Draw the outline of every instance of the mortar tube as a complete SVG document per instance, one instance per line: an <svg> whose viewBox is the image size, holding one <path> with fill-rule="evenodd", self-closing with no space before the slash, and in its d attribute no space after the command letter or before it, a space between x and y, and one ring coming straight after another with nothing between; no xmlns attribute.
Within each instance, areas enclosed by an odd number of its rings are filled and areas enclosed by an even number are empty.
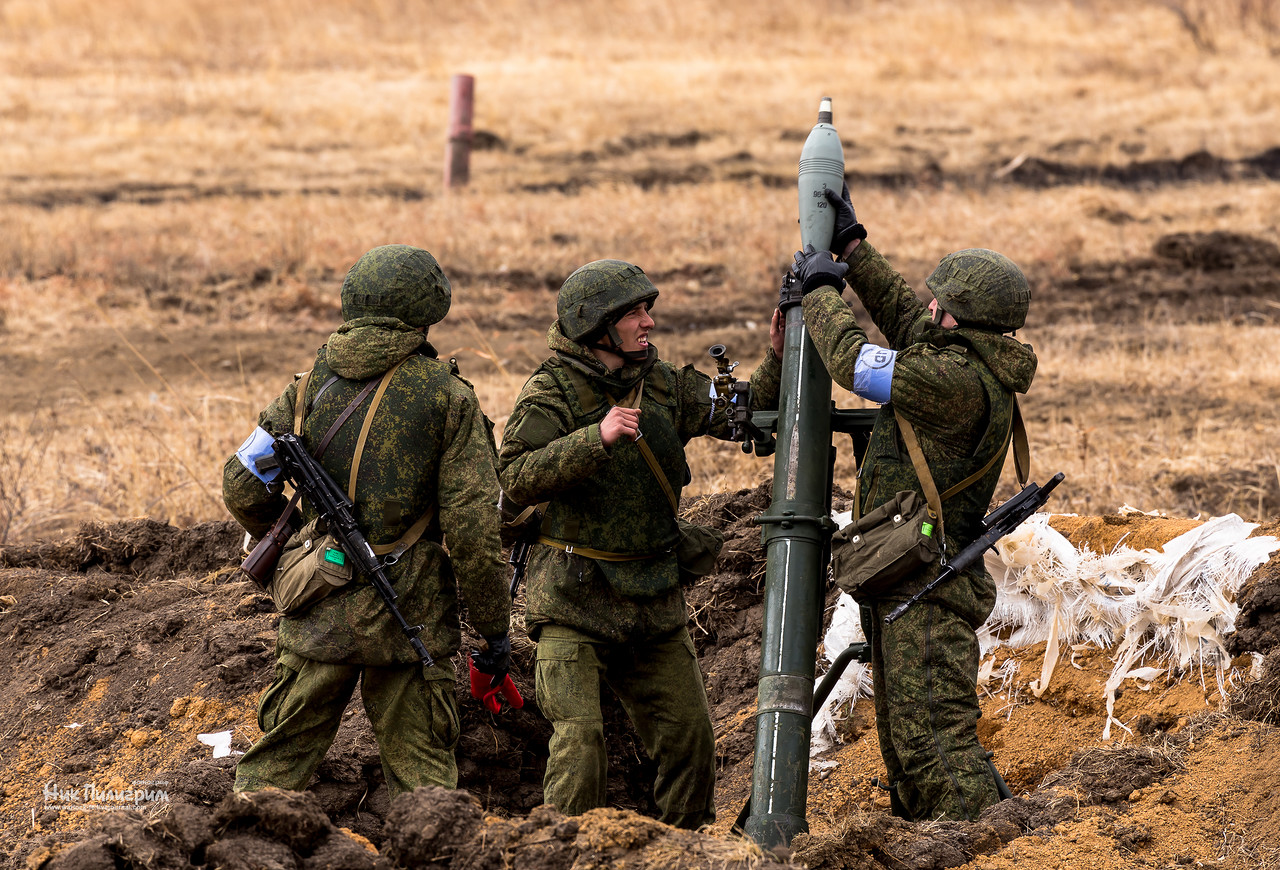
<svg viewBox="0 0 1280 870"><path fill-rule="evenodd" d="M809 754L817 644L826 579L826 546L835 525L829 517L832 420L831 380L804 325L802 305L792 305L786 312L772 500L768 513L757 517L766 551L766 583L750 814L742 829L763 848L789 844L795 835L808 831L806 816ZM822 98L818 118L802 150L799 167L799 210L802 244L829 251L835 220L822 188L843 188L843 155L839 137L831 123L831 100Z"/></svg>
<svg viewBox="0 0 1280 870"><path fill-rule="evenodd" d="M787 313L773 498L769 511L758 518L766 551L766 585L750 814L743 830L764 848L788 844L795 835L808 831L806 812L810 733L817 643L825 583L824 551L833 525L828 515L828 456L831 440L831 382L804 325L802 308L794 306Z"/></svg>

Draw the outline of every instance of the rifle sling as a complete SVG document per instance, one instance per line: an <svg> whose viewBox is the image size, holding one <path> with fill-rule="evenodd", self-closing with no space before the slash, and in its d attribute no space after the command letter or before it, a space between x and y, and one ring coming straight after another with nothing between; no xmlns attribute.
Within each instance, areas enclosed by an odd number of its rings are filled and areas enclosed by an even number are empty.
<svg viewBox="0 0 1280 870"><path fill-rule="evenodd" d="M522 526L532 518L536 512L545 512L546 509L550 502L546 501L523 508L519 514L509 521L505 521L505 525L509 528L516 529Z"/></svg>
<svg viewBox="0 0 1280 870"><path fill-rule="evenodd" d="M634 442L648 465L666 497L674 515L679 515L679 503L671 486L647 442L640 432ZM639 408L642 396L644 383L642 380L632 393L627 396L620 402L615 402L606 394L606 399L613 405L619 405L630 408Z"/></svg>

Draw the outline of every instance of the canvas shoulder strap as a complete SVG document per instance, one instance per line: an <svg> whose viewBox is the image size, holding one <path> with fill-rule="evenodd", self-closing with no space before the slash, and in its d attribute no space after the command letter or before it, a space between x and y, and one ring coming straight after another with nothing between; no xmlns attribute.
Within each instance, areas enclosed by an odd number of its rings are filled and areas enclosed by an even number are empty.
<svg viewBox="0 0 1280 870"><path fill-rule="evenodd" d="M374 388L377 382L370 382L349 404L325 433L314 455L317 460L323 455L334 436L363 400ZM295 397L295 405L293 433L300 433L306 414L305 393L313 370L305 373L298 379ZM292 515L301 498L301 490L295 490L282 513L277 523L283 522Z"/></svg>
<svg viewBox="0 0 1280 870"><path fill-rule="evenodd" d="M938 539L945 542L945 535L941 501L936 485L924 457L914 430L910 423L895 410L894 411L902 436L931 512L937 521L938 529L942 534Z"/></svg>
<svg viewBox="0 0 1280 870"><path fill-rule="evenodd" d="M651 449L641 433L635 443L653 474L667 499L673 513L678 516L679 508L678 499ZM642 399L644 384L643 379L632 392L616 403L606 395L611 404L627 408L638 408Z"/></svg>
<svg viewBox="0 0 1280 870"><path fill-rule="evenodd" d="M1024 422L1015 396L1008 430L1000 446L982 468L940 494L929 470L913 428L909 422L895 411L895 416L930 509L937 516L939 528L943 529L943 519L941 503L972 485L988 473L996 461L1004 457L1006 447L1012 438L1014 446L1015 469L1020 486L1025 486L1029 473L1029 448Z"/></svg>
<svg viewBox="0 0 1280 870"><path fill-rule="evenodd" d="M365 416L353 457L347 490L348 496L354 502L356 484L361 460L376 412L395 373L410 357L406 357L387 371L377 383L377 391ZM387 544L370 546L375 555L385 556L384 563L392 564L421 538L436 513L437 505L433 503L426 510L400 538Z"/></svg>
<svg viewBox="0 0 1280 870"><path fill-rule="evenodd" d="M354 501L354 493L360 462L375 413L394 373L408 358L389 369L379 380L370 380L353 399L325 433L314 455L317 460L322 456L339 429L354 413L366 397L376 390L373 401L365 416L362 428L358 438L348 482L348 497ZM436 512L436 505L432 504L402 536L389 544L370 545L375 555L390 557L386 560L390 565L418 541L425 532ZM299 380L295 405L294 430L300 432L306 413L305 392L312 372L308 371ZM284 514L288 515L296 504L300 494L296 491Z"/></svg>

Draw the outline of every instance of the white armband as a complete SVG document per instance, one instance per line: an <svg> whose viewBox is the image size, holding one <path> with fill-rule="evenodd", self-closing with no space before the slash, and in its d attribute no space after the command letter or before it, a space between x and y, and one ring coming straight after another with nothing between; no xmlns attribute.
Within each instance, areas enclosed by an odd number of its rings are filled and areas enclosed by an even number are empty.
<svg viewBox="0 0 1280 870"><path fill-rule="evenodd" d="M264 472L258 469L258 461L267 457L274 457L273 445L275 440L271 434L261 427L257 427L236 452L237 457L248 471L264 483L270 484L280 475L280 467L273 467Z"/></svg>
<svg viewBox="0 0 1280 870"><path fill-rule="evenodd" d="M891 384L897 353L896 351L866 343L862 348L855 363L853 392L858 396L880 404L889 403L891 394Z"/></svg>

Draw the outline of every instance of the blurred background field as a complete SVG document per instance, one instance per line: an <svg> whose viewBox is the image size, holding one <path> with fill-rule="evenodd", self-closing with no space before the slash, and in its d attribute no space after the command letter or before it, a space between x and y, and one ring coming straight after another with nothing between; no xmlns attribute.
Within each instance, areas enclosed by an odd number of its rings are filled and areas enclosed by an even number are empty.
<svg viewBox="0 0 1280 870"><path fill-rule="evenodd" d="M1251 520L1280 514L1280 194L1280 4L1266 0L945 2L677 3L671 0L311 3L0 0L0 349L8 391L0 419L0 543L56 536L83 522L145 515L183 525L221 517L220 465L339 320L338 291L344 271L368 247L395 241L435 252L455 284L454 310L430 337L474 385L499 431L523 381L543 356L558 283L584 261L613 256L640 263L660 286L655 341L666 358L711 369L706 347L724 341L746 375L762 354L779 277L796 245L795 162L821 96L832 96L854 203L874 242L917 288L942 254L959 247L993 247L1013 257L1033 281L1033 313L1020 336L1038 351L1042 366L1025 404L1037 478L1061 469L1068 479L1048 507L1057 512L1108 513L1126 505L1188 517L1234 511ZM475 145L468 188L445 192L441 180L451 75L476 76ZM700 443L691 452L694 494L753 486L773 467L724 443ZM842 449L837 478L849 484L853 459Z"/></svg>

